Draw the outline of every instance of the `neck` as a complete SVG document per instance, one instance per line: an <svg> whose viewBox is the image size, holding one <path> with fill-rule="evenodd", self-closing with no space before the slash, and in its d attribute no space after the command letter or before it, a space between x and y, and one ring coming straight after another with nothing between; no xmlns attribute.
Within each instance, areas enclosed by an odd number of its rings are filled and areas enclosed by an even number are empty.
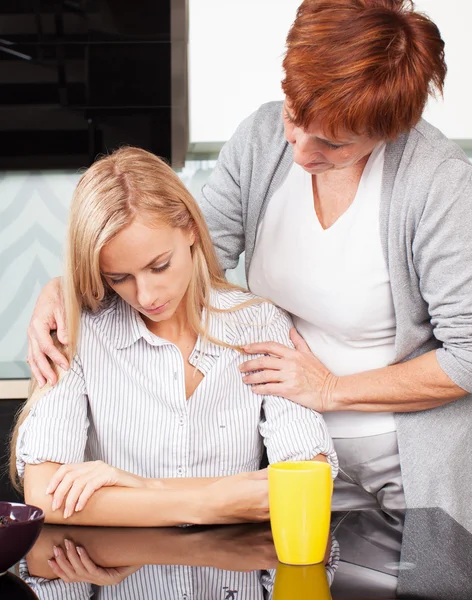
<svg viewBox="0 0 472 600"><path fill-rule="evenodd" d="M164 321L155 322L145 317L143 317L145 324L150 331L159 337L176 344L183 338L188 336L191 331L190 325L188 321L186 305L186 298L185 295L172 317Z"/></svg>

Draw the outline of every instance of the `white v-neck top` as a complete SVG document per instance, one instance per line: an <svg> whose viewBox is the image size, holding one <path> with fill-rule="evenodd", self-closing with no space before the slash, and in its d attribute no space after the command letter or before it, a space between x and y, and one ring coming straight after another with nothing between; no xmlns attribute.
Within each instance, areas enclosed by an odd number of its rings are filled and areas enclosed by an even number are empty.
<svg viewBox="0 0 472 600"><path fill-rule="evenodd" d="M354 200L345 213L327 230L322 228L315 211L311 175L297 165L293 165L284 182L272 197L259 227L249 274L249 286L252 292L267 298L291 313L295 325L314 353L334 374L339 376L357 373L386 366L394 360L396 323L389 275L381 246L379 216L385 144L380 144L375 148L366 165ZM392 413L373 413L345 411L324 414L331 435L336 438L369 436L395 431L395 422Z"/></svg>

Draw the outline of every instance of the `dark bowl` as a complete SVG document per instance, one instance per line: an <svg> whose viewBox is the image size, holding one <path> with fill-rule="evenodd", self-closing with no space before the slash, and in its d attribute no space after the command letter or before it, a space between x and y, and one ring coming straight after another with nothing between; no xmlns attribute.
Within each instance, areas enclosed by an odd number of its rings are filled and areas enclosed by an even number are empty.
<svg viewBox="0 0 472 600"><path fill-rule="evenodd" d="M18 562L23 557L27 554L35 542L39 534L44 522L44 514L42 510L34 506L17 503L4 502L0 502L0 523L3 519L1 518L7 518L7 525L0 525L0 574L2 574Z"/></svg>
<svg viewBox="0 0 472 600"><path fill-rule="evenodd" d="M37 596L26 583L11 573L7 573L0 577L0 598L7 600L38 600Z"/></svg>

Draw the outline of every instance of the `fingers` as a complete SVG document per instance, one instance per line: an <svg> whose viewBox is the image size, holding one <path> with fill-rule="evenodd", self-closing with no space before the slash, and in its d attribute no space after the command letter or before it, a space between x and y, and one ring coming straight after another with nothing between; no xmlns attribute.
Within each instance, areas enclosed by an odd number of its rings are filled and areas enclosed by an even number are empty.
<svg viewBox="0 0 472 600"><path fill-rule="evenodd" d="M296 351L288 347L283 345L276 342L259 342L243 346L243 351L248 354L266 354L277 357L282 358L288 358L292 356Z"/></svg>
<svg viewBox="0 0 472 600"><path fill-rule="evenodd" d="M56 559L50 559L47 561L49 566L53 572L56 576L56 577L60 579L66 583L71 583L72 581L71 580L66 574L59 566Z"/></svg>
<svg viewBox="0 0 472 600"><path fill-rule="evenodd" d="M290 328L290 338L295 347L295 349L301 352L311 352L310 348L302 336L298 332L295 328Z"/></svg>
<svg viewBox="0 0 472 600"><path fill-rule="evenodd" d="M28 337L29 341L28 350L28 360L33 374L41 387L44 387L46 380L53 386L57 381L57 376L48 359L48 356L53 363L58 365L65 370L69 369L69 364L67 359L55 346L50 333L49 325L43 323L40 325L31 325L28 331Z"/></svg>
<svg viewBox="0 0 472 600"><path fill-rule="evenodd" d="M87 480L86 476L83 476L76 479L68 492L67 497L65 502L64 513L64 518L66 519L79 510L78 505L78 501L80 497L81 497L85 490L89 490L90 484ZM92 495L94 490L99 488L102 486L98 485L98 487L88 492L88 498ZM83 505L85 507L86 500Z"/></svg>
<svg viewBox="0 0 472 600"><path fill-rule="evenodd" d="M248 385L254 385L272 383L279 383L284 380L281 371L277 370L265 370L252 373L243 377L243 382Z"/></svg>
<svg viewBox="0 0 472 600"><path fill-rule="evenodd" d="M58 546L53 546L54 555L54 559L48 561L48 563L55 574L59 577L64 581L68 583L80 580L79 579L78 575L71 564L69 560L66 556L62 548Z"/></svg>
<svg viewBox="0 0 472 600"><path fill-rule="evenodd" d="M59 509L62 505L67 494L69 494L77 480L78 480L85 474L90 471L92 463L83 463L85 464L73 465L64 465L59 468L48 487L47 491L54 487L52 507L52 511ZM76 489L82 484L82 488L85 486L86 479L82 478L74 490L73 495L76 502L82 490L82 489ZM63 513L65 518L71 515ZM70 508L70 503L67 507Z"/></svg>
<svg viewBox="0 0 472 600"><path fill-rule="evenodd" d="M47 380L53 386L57 381L57 376L47 358L46 354L40 347L36 338L30 338L29 347L29 354L31 357L30 367L34 362L35 368L39 371L42 381ZM52 340L48 334L52 346L54 347ZM39 386L39 381L37 378L38 384Z"/></svg>
<svg viewBox="0 0 472 600"><path fill-rule="evenodd" d="M64 307L61 301L61 304L55 307L54 317L55 317L57 328L57 337L60 343L64 345L68 345L68 337L66 325L66 320Z"/></svg>
<svg viewBox="0 0 472 600"><path fill-rule="evenodd" d="M29 343L28 348L27 362L30 368L33 377L37 382L40 389L42 389L46 383L46 379L38 368L32 356L31 351L31 346Z"/></svg>
<svg viewBox="0 0 472 600"><path fill-rule="evenodd" d="M251 391L259 395L279 396L283 397L287 397L287 389L283 383L269 383L265 384L256 384L251 387Z"/></svg>
<svg viewBox="0 0 472 600"><path fill-rule="evenodd" d="M76 549L78 554L80 558L81 563L89 575L91 575L95 577L99 575L103 570L95 564L91 559L86 551L84 547L77 547Z"/></svg>
<svg viewBox="0 0 472 600"><path fill-rule="evenodd" d="M66 548L66 554L60 546L53 546L54 555L54 559L48 560L48 564L57 577L68 583L83 581L90 581L91 578L95 578L100 575L102 570L93 563L83 547L76 546L69 540L65 539L64 544Z"/></svg>
<svg viewBox="0 0 472 600"><path fill-rule="evenodd" d="M102 487L116 484L116 469L107 465L101 461L91 461L89 462L66 465L62 465L53 476L47 488L46 493L53 494L52 509L57 510L64 504L64 518L66 519L76 512L82 510L90 498L96 491Z"/></svg>
<svg viewBox="0 0 472 600"><path fill-rule="evenodd" d="M67 512L69 516L75 512L81 511L85 506L92 495L104 485L103 477L96 477L92 480L87 481L85 477L77 480L69 493L66 503L66 507L64 515L65 517Z"/></svg>
<svg viewBox="0 0 472 600"><path fill-rule="evenodd" d="M67 560L68 560L76 575L83 577L87 575L87 570L84 566L80 556L78 547L69 540L65 538L64 543L66 548Z"/></svg>
<svg viewBox="0 0 472 600"><path fill-rule="evenodd" d="M274 370L278 370L283 366L283 361L279 358L271 356L263 356L258 358L247 361L243 363L239 367L239 371L246 373L262 370L269 369Z"/></svg>
<svg viewBox="0 0 472 600"><path fill-rule="evenodd" d="M71 465L62 465L54 474L51 479L46 490L46 494L50 494L54 493L58 485L59 485L63 478L68 472Z"/></svg>

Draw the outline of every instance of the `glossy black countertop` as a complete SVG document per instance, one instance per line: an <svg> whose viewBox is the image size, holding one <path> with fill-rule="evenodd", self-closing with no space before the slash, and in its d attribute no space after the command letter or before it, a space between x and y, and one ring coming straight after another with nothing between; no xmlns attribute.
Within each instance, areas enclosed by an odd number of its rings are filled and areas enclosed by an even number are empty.
<svg viewBox="0 0 472 600"><path fill-rule="evenodd" d="M178 600L307 600L297 589L297 581L305 576L301 567L291 567L289 573L292 583L290 589L280 587L282 567L278 564L268 524L207 528L130 529L45 526L31 553L18 567L17 572L38 598L47 600L64 599L82 600L88 598L140 600L155 599ZM440 509L411 509L405 512L357 511L334 513L332 521L333 549L330 565L320 567L330 585L315 600L394 598L438 600L470 600L472 596L472 579L469 575L472 552L472 535ZM93 574L94 584L85 582L64 583L54 577L47 561L54 557L54 546L65 548L65 539L86 550L94 564L102 567ZM18 598L35 597L24 595L18 586Z"/></svg>

